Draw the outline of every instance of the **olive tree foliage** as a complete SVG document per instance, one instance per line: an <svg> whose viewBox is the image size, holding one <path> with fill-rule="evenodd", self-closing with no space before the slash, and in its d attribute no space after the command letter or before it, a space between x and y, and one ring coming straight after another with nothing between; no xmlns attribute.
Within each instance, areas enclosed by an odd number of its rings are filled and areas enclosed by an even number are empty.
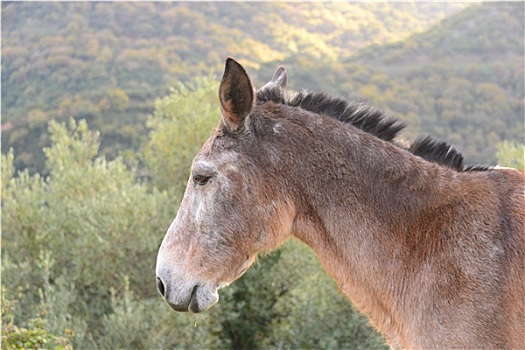
<svg viewBox="0 0 525 350"><path fill-rule="evenodd" d="M525 144L512 141L505 141L497 144L497 154L498 164L502 166L512 167L521 170L525 170Z"/></svg>
<svg viewBox="0 0 525 350"><path fill-rule="evenodd" d="M109 286L122 275L128 275L136 284L141 295L151 295L152 291L144 287L140 273L152 268L154 264L154 252L159 242L151 230L155 228L161 230L165 198L165 194L149 189L144 185L135 181L134 169L128 169L121 159L109 162L102 157L97 157L98 143L98 133L89 131L86 122L76 123L73 119L68 127L53 122L50 127L53 145L45 150L50 176L44 179L38 175L30 177L26 171L15 177L12 173L12 155L8 154L3 175L3 187L2 196L3 236L5 244L5 256L14 261L28 257L35 262L43 251L49 253L55 263L50 274L54 276L67 268L69 281L80 283L86 293L96 293L102 284ZM140 267L134 271L128 270L129 266Z"/></svg>
<svg viewBox="0 0 525 350"><path fill-rule="evenodd" d="M220 115L218 107L217 80L210 76L197 78L188 84L180 83L172 88L168 96L156 100L154 114L148 119L148 126L150 130L149 140L143 151L143 159L149 171L155 185L163 189L169 189L171 193L176 193L181 196L186 185L192 160L202 145L218 124Z"/></svg>
<svg viewBox="0 0 525 350"><path fill-rule="evenodd" d="M97 132L90 131L86 123L71 120L68 125L51 122L50 127L52 145L45 150L49 175L46 179L38 175L30 176L27 171L15 174L12 151L2 156L2 295L12 306L9 310L10 324L3 323L3 329L13 330L2 334L2 344L14 344L17 348L39 343L34 334L53 335L52 339L68 339L75 348L123 348L184 347L189 344L201 348L210 346L208 337L203 336L193 341L194 334L179 338L172 333L188 327L193 330L193 323L169 312L156 292L154 271L157 250L171 216L170 203L167 194L136 180L136 169L129 168L121 158L110 161L98 156L99 136ZM19 342L20 334L30 338ZM204 331L199 329L192 333Z"/></svg>

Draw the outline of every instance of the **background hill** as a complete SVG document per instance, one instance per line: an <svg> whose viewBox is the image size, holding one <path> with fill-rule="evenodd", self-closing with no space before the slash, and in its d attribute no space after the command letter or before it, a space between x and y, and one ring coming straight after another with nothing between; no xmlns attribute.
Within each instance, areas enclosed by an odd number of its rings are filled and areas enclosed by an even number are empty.
<svg viewBox="0 0 525 350"><path fill-rule="evenodd" d="M49 144L46 121L72 116L86 118L92 126L102 131L102 152L112 156L118 151L129 148L137 150L145 134L145 120L152 111L154 99L166 94L170 86L210 72L220 74L225 56L234 56L249 68L260 83L269 77L265 74L258 76L257 69L271 61L271 70L278 63L293 60L298 69L304 63L302 74L318 81L327 73L322 70L312 72L308 67L315 62L335 76L345 72L335 63L369 45L403 40L413 33L424 31L445 17L460 10L465 4L415 3L369 4L361 3L190 3L51 2L3 2L2 7L2 111L3 149L15 148L17 168L43 171L43 154L38 150ZM323 81L323 87L329 86L330 81ZM300 84L294 73L292 80Z"/></svg>
<svg viewBox="0 0 525 350"><path fill-rule="evenodd" d="M373 45L333 62L319 63L299 57L288 58L285 64L289 70L293 86L321 89L334 93L371 101L374 106L399 117L409 124L405 134L412 137L420 133L429 133L447 140L465 154L469 163L495 164L496 145L505 140L523 142L524 122L524 57L524 3L487 3L470 7L455 15L447 18L426 32L415 34L404 40L383 45ZM267 77L278 62L260 68Z"/></svg>

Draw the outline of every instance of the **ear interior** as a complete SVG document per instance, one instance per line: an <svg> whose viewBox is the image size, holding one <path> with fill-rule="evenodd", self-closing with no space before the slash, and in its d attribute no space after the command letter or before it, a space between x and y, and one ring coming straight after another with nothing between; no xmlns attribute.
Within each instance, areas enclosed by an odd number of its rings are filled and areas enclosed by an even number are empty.
<svg viewBox="0 0 525 350"><path fill-rule="evenodd" d="M221 118L222 122L230 131L235 132L241 127L245 119L250 113L254 103L255 93L249 77L244 69L238 62L231 58L227 58L225 66L225 70L219 88L219 97L221 109Z"/></svg>

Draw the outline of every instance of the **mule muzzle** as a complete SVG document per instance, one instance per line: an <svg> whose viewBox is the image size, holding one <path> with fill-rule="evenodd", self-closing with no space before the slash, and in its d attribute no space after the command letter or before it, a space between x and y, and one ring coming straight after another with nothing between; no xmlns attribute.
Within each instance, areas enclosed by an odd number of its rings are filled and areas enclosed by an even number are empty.
<svg viewBox="0 0 525 350"><path fill-rule="evenodd" d="M194 283L184 283L180 281L177 283L171 283L171 279L157 275L157 289L164 299L175 311L184 312L199 313L208 309L218 302L219 296L216 288L207 285Z"/></svg>

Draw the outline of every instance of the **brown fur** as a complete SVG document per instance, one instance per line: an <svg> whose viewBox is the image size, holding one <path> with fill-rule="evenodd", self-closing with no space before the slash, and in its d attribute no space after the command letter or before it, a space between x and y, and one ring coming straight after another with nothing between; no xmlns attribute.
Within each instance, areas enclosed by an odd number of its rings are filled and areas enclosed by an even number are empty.
<svg viewBox="0 0 525 350"><path fill-rule="evenodd" d="M247 99L254 99L251 84L246 85L244 69L233 60L228 62L220 92L230 97L227 106L223 103L223 122L197 156L192 167L192 176L205 174L211 177L206 185L196 185L190 180L181 208L160 249L157 266L159 288L169 304L177 310L198 312L214 305L216 289L237 279L251 263L257 253L275 248L288 237L294 236L308 244L317 254L322 264L357 308L364 313L394 348L525 348L525 220L524 173L518 170L493 168L485 171L462 172L422 159L388 141L334 119L274 102L245 104ZM281 74L274 81L286 83ZM236 83L242 80L245 92Z"/></svg>

